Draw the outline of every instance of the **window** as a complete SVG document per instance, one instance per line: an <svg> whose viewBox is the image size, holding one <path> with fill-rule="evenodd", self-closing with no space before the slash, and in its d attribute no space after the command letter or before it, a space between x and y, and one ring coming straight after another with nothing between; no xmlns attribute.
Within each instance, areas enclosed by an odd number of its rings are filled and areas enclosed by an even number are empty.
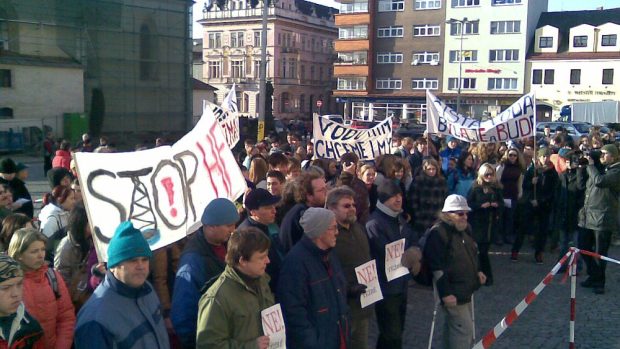
<svg viewBox="0 0 620 349"><path fill-rule="evenodd" d="M476 89L476 78L462 78L461 81L462 82L461 89L469 89L471 90ZM448 81L448 89L451 90L458 90L458 78L449 78Z"/></svg>
<svg viewBox="0 0 620 349"><path fill-rule="evenodd" d="M286 58L282 58L281 67L282 69L282 73L281 77L283 78L287 78L287 60Z"/></svg>
<svg viewBox="0 0 620 349"><path fill-rule="evenodd" d="M290 60L289 58L289 78L297 78L297 63L295 58L291 58Z"/></svg>
<svg viewBox="0 0 620 349"><path fill-rule="evenodd" d="M315 80L315 66L313 65L311 65L310 70L310 80Z"/></svg>
<svg viewBox="0 0 620 349"><path fill-rule="evenodd" d="M587 47L587 41L588 37L586 36L574 36L573 39L573 47Z"/></svg>
<svg viewBox="0 0 620 349"><path fill-rule="evenodd" d="M542 70L538 69L534 69L532 75L532 84L542 84Z"/></svg>
<svg viewBox="0 0 620 349"><path fill-rule="evenodd" d="M517 88L517 78L489 78L488 81L488 90L516 90Z"/></svg>
<svg viewBox="0 0 620 349"><path fill-rule="evenodd" d="M489 62L514 62L519 60L519 49L500 49L498 50L489 50Z"/></svg>
<svg viewBox="0 0 620 349"><path fill-rule="evenodd" d="M470 22L465 22L465 29L463 33L463 35L469 35L478 34L479 32L479 21L468 21ZM460 36L461 32L462 23L456 22L454 22L450 24L450 35L455 36Z"/></svg>
<svg viewBox="0 0 620 349"><path fill-rule="evenodd" d="M157 58L158 48L157 41L150 28L147 24L143 24L140 29L139 44L139 66L140 80L155 80L157 77Z"/></svg>
<svg viewBox="0 0 620 349"><path fill-rule="evenodd" d="M452 0L452 7L464 7L479 6L480 4L480 0Z"/></svg>
<svg viewBox="0 0 620 349"><path fill-rule="evenodd" d="M12 108L4 107L5 108L0 107L0 119L11 119L14 117L13 110Z"/></svg>
<svg viewBox="0 0 620 349"><path fill-rule="evenodd" d="M209 33L208 36L208 48L221 48L221 33L219 32L215 33Z"/></svg>
<svg viewBox="0 0 620 349"><path fill-rule="evenodd" d="M439 36L440 34L440 26L436 25L415 25L417 26L413 26L413 35L414 37L435 36Z"/></svg>
<svg viewBox="0 0 620 349"><path fill-rule="evenodd" d="M616 46L617 40L617 36L616 34L613 34L609 35L602 35L601 45L604 46Z"/></svg>
<svg viewBox="0 0 620 349"><path fill-rule="evenodd" d="M614 76L614 69L603 69L602 84L607 85L613 84Z"/></svg>
<svg viewBox="0 0 620 349"><path fill-rule="evenodd" d="M254 47L261 47L261 32L257 31L256 30L253 34Z"/></svg>
<svg viewBox="0 0 620 349"><path fill-rule="evenodd" d="M323 79L323 75L324 71L322 66L320 67L319 68L319 80L322 81Z"/></svg>
<svg viewBox="0 0 620 349"><path fill-rule="evenodd" d="M292 112L292 105L290 98L290 94L287 92L283 92L280 96L281 105L280 107L280 111L283 112L288 113Z"/></svg>
<svg viewBox="0 0 620 349"><path fill-rule="evenodd" d="M301 80L305 80L306 78L305 69L305 65L301 65L300 68L300 78Z"/></svg>
<svg viewBox="0 0 620 349"><path fill-rule="evenodd" d="M365 24L360 26L348 27L343 27L339 28L339 39L367 39L368 37L368 28Z"/></svg>
<svg viewBox="0 0 620 349"><path fill-rule="evenodd" d="M378 11L381 12L399 11L403 11L404 9L404 0L379 0L378 7Z"/></svg>
<svg viewBox="0 0 620 349"><path fill-rule="evenodd" d="M357 51L355 52L339 52L338 54L337 63L346 64L352 64L367 65L367 51Z"/></svg>
<svg viewBox="0 0 620 349"><path fill-rule="evenodd" d="M539 47L542 48L549 48L553 47L553 37L540 37L539 40Z"/></svg>
<svg viewBox="0 0 620 349"><path fill-rule="evenodd" d="M349 78L338 78L338 90L366 90L366 78L364 77L353 77Z"/></svg>
<svg viewBox="0 0 620 349"><path fill-rule="evenodd" d="M221 73L222 75L221 68L221 62L219 61L209 61L208 64L208 78L213 79L217 79L221 78Z"/></svg>
<svg viewBox="0 0 620 349"><path fill-rule="evenodd" d="M544 84L554 84L554 70L552 69L546 69L544 72Z"/></svg>
<svg viewBox="0 0 620 349"><path fill-rule="evenodd" d="M433 62L437 62L438 64L440 56L438 52L423 52L419 53L414 53L413 56L413 62L417 62L419 64L429 64Z"/></svg>
<svg viewBox="0 0 620 349"><path fill-rule="evenodd" d="M462 58L463 56L462 62L477 62L478 60L477 54L477 50L466 50L462 51ZM459 59L459 53L461 53L457 50L451 50L449 54L450 54L449 61L452 62L457 62L461 59Z"/></svg>
<svg viewBox="0 0 620 349"><path fill-rule="evenodd" d="M231 61L231 77L234 78L244 78L245 76L244 61L242 60L235 60Z"/></svg>
<svg viewBox="0 0 620 349"><path fill-rule="evenodd" d="M404 54L400 53L386 52L388 53L378 53L377 56L377 64L394 64L403 63L403 55Z"/></svg>
<svg viewBox="0 0 620 349"><path fill-rule="evenodd" d="M520 31L520 21L492 21L491 24L491 34L500 34L515 33L519 33Z"/></svg>
<svg viewBox="0 0 620 349"><path fill-rule="evenodd" d="M522 0L492 0L492 5L511 5L518 4L522 3Z"/></svg>
<svg viewBox="0 0 620 349"><path fill-rule="evenodd" d="M299 111L301 112L305 112L306 110L305 99L305 95L303 94L301 94L299 100Z"/></svg>
<svg viewBox="0 0 620 349"><path fill-rule="evenodd" d="M415 2L414 6L415 10L423 10L436 9L440 9L441 7L441 0L415 0Z"/></svg>
<svg viewBox="0 0 620 349"><path fill-rule="evenodd" d="M581 70L582 69L571 69L570 74L570 84L576 85L580 84Z"/></svg>
<svg viewBox="0 0 620 349"><path fill-rule="evenodd" d="M403 33L404 31L402 26L392 26L390 27L384 27L378 28L378 32L377 35L379 38L398 37L403 37Z"/></svg>
<svg viewBox="0 0 620 349"><path fill-rule="evenodd" d="M413 80L412 78L412 89L415 90L425 90L427 89L434 90L438 89L438 80L436 79L430 79L424 78L418 79L414 78Z"/></svg>
<svg viewBox="0 0 620 349"><path fill-rule="evenodd" d="M359 1L361 2L345 3L341 3L340 6L340 13L351 13L368 12L368 2L366 1Z"/></svg>
<svg viewBox="0 0 620 349"><path fill-rule="evenodd" d="M231 32L230 35L230 46L233 47L243 47L244 45L244 32L238 31L240 32Z"/></svg>
<svg viewBox="0 0 620 349"><path fill-rule="evenodd" d="M255 78L259 78L260 76L260 63L261 61L257 59L256 58L253 62L253 74Z"/></svg>
<svg viewBox="0 0 620 349"><path fill-rule="evenodd" d="M11 70L7 69L0 69L0 87L12 87Z"/></svg>
<svg viewBox="0 0 620 349"><path fill-rule="evenodd" d="M389 79L377 79L376 82L376 88L379 89L401 89L402 87L402 80L398 79L391 79L387 78Z"/></svg>

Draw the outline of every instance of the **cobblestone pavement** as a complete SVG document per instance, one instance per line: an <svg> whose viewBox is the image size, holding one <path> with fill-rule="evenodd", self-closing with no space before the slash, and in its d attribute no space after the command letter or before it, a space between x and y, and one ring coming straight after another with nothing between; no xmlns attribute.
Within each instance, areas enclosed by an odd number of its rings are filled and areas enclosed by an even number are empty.
<svg viewBox="0 0 620 349"><path fill-rule="evenodd" d="M490 330L537 285L552 268L556 261L557 254L546 253L544 265L534 264L533 250L524 246L518 262L510 262L510 246L493 247L491 251L491 262L494 274L494 286L482 287L475 295L476 342ZM563 285L561 281L564 276L556 276L553 281L542 291L538 297L498 339L491 348L529 349L540 348L548 349L559 348L568 348L569 337L570 291L570 278ZM604 295L594 295L590 289L585 289L577 285L576 308L575 342L577 348L620 348L620 338L617 331L617 325L620 319L620 265L608 264L606 292ZM414 285L409 288L407 318L405 329L403 348L427 348L433 309L433 301L432 290ZM442 324L441 316L438 311L433 344L433 348L441 348ZM620 247L613 246L609 254L610 258L620 258ZM376 343L377 328L373 318L370 343ZM577 279L578 283L585 279L585 265L584 270Z"/></svg>
<svg viewBox="0 0 620 349"><path fill-rule="evenodd" d="M494 273L494 285L490 287L482 287L475 296L476 342L491 329L537 285L551 269L556 262L557 254L546 253L544 265L535 265L532 250L529 246L524 246L518 262L511 262L509 257L510 246L504 245L491 247L491 261ZM522 349L551 349L568 347L570 300L570 279L561 285L562 276L556 276L551 284L546 287L535 301L530 305L513 325L507 329L491 348ZM620 321L620 265L608 264L606 294L598 296L593 294L590 289L585 289L577 286L575 343L578 349L620 349L620 337L617 331L617 325ZM427 348L433 308L432 290L412 284L409 290L407 318L405 328L403 349ZM43 175L41 159L17 156L11 156L16 161L24 162L30 166L30 180L26 183L34 199L40 199L43 193L50 189ZM441 315L438 311L433 344L433 348L440 348L440 341L442 334L442 322ZM376 343L377 327L373 318L370 331L371 335L370 343ZM620 259L620 247L612 246L609 256ZM578 282L585 279L585 269L578 278Z"/></svg>

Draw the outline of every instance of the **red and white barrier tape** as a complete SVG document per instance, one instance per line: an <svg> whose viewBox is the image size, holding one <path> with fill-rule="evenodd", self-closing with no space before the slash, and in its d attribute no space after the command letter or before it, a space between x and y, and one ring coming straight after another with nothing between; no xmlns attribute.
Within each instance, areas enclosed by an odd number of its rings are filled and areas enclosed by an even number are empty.
<svg viewBox="0 0 620 349"><path fill-rule="evenodd" d="M562 258L536 287L514 308L491 330L471 349L488 349L497 339L520 315L527 307L530 304L535 300L540 292L549 284L560 268L574 252L573 249L565 254Z"/></svg>

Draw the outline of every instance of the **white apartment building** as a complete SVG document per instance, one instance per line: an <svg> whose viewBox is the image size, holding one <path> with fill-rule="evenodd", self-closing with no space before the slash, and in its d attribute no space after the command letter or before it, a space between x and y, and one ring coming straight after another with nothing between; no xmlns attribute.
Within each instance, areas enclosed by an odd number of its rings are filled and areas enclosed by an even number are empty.
<svg viewBox="0 0 620 349"><path fill-rule="evenodd" d="M575 102L590 102L620 99L619 73L620 69L620 46L617 41L620 34L620 8L607 10L556 12L542 13L535 34L533 46L527 61L528 79L526 89L536 92L538 120L547 120L559 118L562 107Z"/></svg>
<svg viewBox="0 0 620 349"><path fill-rule="evenodd" d="M456 106L460 74L461 78L461 91L460 112L475 117L495 116L516 101L526 90L526 55L540 16L547 8L548 0L443 0L448 2L446 7L445 42L443 56L440 60L443 65L443 95L449 105Z"/></svg>

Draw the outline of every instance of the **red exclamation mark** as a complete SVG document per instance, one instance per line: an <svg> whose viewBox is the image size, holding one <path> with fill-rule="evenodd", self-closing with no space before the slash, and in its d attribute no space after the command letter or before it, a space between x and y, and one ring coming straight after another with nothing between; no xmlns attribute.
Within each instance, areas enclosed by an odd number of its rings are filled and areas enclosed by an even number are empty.
<svg viewBox="0 0 620 349"><path fill-rule="evenodd" d="M165 189L168 197L169 204L171 207L174 203L174 193L173 186L174 186L171 178L170 177L166 177L161 180L161 182ZM177 212L176 208L172 207L170 211L170 213L172 217L176 217L177 216Z"/></svg>

